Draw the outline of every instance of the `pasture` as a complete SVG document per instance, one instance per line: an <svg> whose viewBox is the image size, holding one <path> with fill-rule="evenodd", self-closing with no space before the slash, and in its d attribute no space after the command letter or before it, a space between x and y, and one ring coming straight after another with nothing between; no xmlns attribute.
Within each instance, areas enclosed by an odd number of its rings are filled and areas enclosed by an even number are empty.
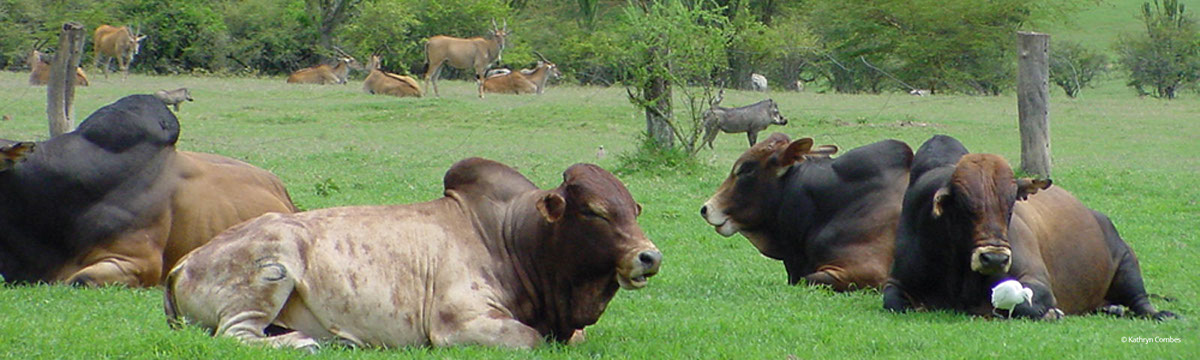
<svg viewBox="0 0 1200 360"><path fill-rule="evenodd" d="M717 136L715 151L702 150L695 165L616 172L645 210L639 223L666 256L661 271L643 291L620 291L600 321L587 329L588 341L576 347L553 345L527 352L480 348L370 350L328 345L312 358L634 358L741 359L918 357L941 358L1188 358L1200 353L1200 277L1192 267L1200 261L1200 101L1194 93L1170 102L1136 97L1117 79L1106 79L1076 100L1053 92L1051 119L1054 185L1068 189L1089 206L1108 214L1139 257L1146 284L1156 306L1184 317L1170 322L1090 316L1070 317L1056 323L988 320L941 312L898 315L884 312L876 290L839 294L820 288L788 286L782 263L762 257L741 235L721 238L698 215L698 209L728 173L735 158L747 147L742 134ZM400 98L366 95L357 79L344 86L288 85L283 78L215 78L130 76L129 81L93 75L92 86L76 89L77 120L126 95L188 86L196 102L182 103L180 149L234 156L273 172L283 179L298 207L310 209L359 204L398 204L440 198L442 174L455 160L476 155L513 165L541 187L557 186L564 168L576 162L593 162L614 171L634 149L645 122L619 88L553 86L542 96L476 96L474 82L442 81L440 98ZM87 358L256 359L297 358L302 352L248 347L229 339L212 339L200 329L169 330L162 312L162 289L82 288L8 285L0 287L0 358L27 359ZM935 133L955 136L974 152L1000 153L1016 167L1020 159L1015 96L992 97L824 94L726 91L725 105L745 105L770 95L790 124L766 130L813 137L817 144L836 144L845 150L887 138L903 140L914 149ZM13 118L0 124L0 138L46 139L45 88L26 86L27 73L0 72L0 112ZM1126 343L1123 338L1178 339L1175 343ZM596 149L603 144L609 156L597 160Z"/></svg>

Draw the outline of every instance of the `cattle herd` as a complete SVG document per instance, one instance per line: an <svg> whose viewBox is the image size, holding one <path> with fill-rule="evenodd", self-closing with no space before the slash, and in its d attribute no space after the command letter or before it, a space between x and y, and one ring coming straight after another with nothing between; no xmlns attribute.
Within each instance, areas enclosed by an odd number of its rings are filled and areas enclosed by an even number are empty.
<svg viewBox="0 0 1200 360"><path fill-rule="evenodd" d="M218 155L178 151L179 121L166 106L192 100L186 89L125 97L96 111L71 132L40 142L0 141L0 274L6 282L164 287L164 311L172 327L190 323L250 343L312 349L325 340L374 347L481 345L528 348L548 340L569 343L583 340L585 327L596 323L618 289L639 290L659 271L664 256L637 225L642 208L618 178L594 164L577 164L566 169L558 188L540 189L510 166L478 157L453 163L443 177L444 196L428 202L402 205L344 207L298 212L279 178L253 165ZM699 210L704 221L723 237L740 233L765 256L782 261L790 284L826 285L837 291L880 289L883 309L899 312L942 308L972 315L1045 319L1119 309L1159 320L1176 317L1150 304L1135 255L1105 215L1090 209L1048 179L1017 178L1004 158L970 152L957 139L937 134L914 152L904 141L884 140L845 151L776 133L757 143L757 132L786 121L771 100L741 108L720 108L720 95L704 119L711 131L747 131L751 147L736 160L727 178ZM493 39L434 37L426 46L434 92L440 65L475 68L481 97L491 80L513 75L522 92L539 93L557 68L543 57L535 69L484 77L487 66L499 57L508 30L493 23ZM379 70L379 57L372 57L366 92L420 97L416 80ZM124 71L143 37L109 26L103 36ZM347 55L339 64L292 75L303 82L342 83L355 61ZM988 300L1008 296L1003 305Z"/></svg>

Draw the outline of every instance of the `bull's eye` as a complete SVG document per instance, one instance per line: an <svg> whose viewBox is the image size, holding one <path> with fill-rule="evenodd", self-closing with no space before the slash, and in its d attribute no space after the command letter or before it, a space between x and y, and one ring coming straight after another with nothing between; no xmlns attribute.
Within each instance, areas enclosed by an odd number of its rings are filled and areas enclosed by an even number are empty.
<svg viewBox="0 0 1200 360"><path fill-rule="evenodd" d="M735 172L735 175L740 176L747 176L753 174L757 167L755 162L744 162L739 166Z"/></svg>
<svg viewBox="0 0 1200 360"><path fill-rule="evenodd" d="M606 220L602 216L589 207L584 207L580 209L580 214L586 217L593 218L597 218L602 220Z"/></svg>

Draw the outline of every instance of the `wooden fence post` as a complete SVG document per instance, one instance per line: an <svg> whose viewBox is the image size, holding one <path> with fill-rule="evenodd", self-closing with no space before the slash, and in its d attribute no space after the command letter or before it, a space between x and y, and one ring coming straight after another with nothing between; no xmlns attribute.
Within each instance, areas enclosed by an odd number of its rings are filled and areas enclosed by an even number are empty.
<svg viewBox="0 0 1200 360"><path fill-rule="evenodd" d="M76 77L76 69L79 65L83 46L84 37L83 26L77 22L68 22L63 25L58 48L51 66L47 90L47 113L49 121L50 135L52 137L71 131L73 124L73 101Z"/></svg>
<svg viewBox="0 0 1200 360"><path fill-rule="evenodd" d="M1019 73L1017 87L1019 119L1019 126L1021 138L1021 160L1020 169L1028 174L1046 178L1050 177L1051 166L1048 105L1049 95L1048 77L1049 73L1049 35L1035 32L1018 32Z"/></svg>

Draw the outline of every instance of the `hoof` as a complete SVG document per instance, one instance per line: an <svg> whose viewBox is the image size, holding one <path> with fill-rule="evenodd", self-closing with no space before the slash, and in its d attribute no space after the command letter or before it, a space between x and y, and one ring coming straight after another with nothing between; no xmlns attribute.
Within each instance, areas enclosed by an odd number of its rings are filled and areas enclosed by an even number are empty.
<svg viewBox="0 0 1200 360"><path fill-rule="evenodd" d="M1151 316L1158 321L1162 321L1172 319L1179 319L1179 316L1169 311L1160 311Z"/></svg>
<svg viewBox="0 0 1200 360"><path fill-rule="evenodd" d="M1042 320L1053 321L1062 319L1065 315L1060 309L1056 308L1051 308L1043 315Z"/></svg>
<svg viewBox="0 0 1200 360"><path fill-rule="evenodd" d="M1122 317L1125 313L1125 308L1120 305L1108 305L1100 308L1099 311L1100 313L1109 315L1117 317Z"/></svg>

